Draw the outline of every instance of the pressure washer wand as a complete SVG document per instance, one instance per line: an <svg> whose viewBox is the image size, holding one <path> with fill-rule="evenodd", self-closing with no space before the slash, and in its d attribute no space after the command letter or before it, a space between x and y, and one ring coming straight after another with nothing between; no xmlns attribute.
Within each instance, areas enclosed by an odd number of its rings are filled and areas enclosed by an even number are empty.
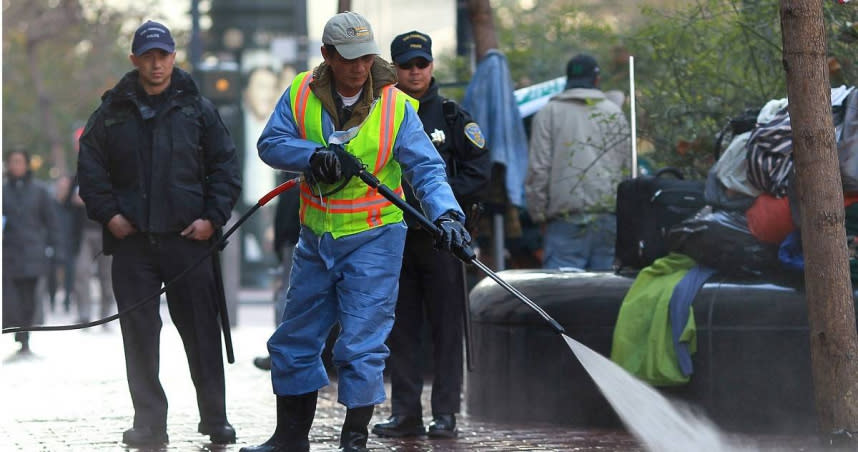
<svg viewBox="0 0 858 452"><path fill-rule="evenodd" d="M518 290L505 281L483 263L479 261L471 247L458 248L453 251L454 255L466 263L471 262L502 287L540 315L543 319L547 321L555 332L562 334L566 333L563 327L540 307ZM377 190L383 196L399 208L416 218L420 225L436 237L440 236L442 231L419 211L393 192L390 188L380 183L378 179L361 165L356 174L362 181L372 188Z"/></svg>

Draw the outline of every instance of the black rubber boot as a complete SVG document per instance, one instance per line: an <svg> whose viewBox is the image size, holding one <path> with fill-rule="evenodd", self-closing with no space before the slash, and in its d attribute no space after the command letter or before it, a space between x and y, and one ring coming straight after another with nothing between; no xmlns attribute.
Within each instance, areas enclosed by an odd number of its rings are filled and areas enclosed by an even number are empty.
<svg viewBox="0 0 858 452"><path fill-rule="evenodd" d="M127 446L136 447L151 447L163 445L169 443L166 427L161 428L145 427L135 427L123 432L123 441Z"/></svg>
<svg viewBox="0 0 858 452"><path fill-rule="evenodd" d="M277 425L273 436L261 445L241 448L239 452L307 452L311 449L308 436L314 418L318 392L313 392L296 396L277 396Z"/></svg>
<svg viewBox="0 0 858 452"><path fill-rule="evenodd" d="M368 451L366 445L368 438L368 425L372 417L374 409L374 405L352 408L347 409L345 421L342 428L340 444L340 451L349 452L363 452Z"/></svg>

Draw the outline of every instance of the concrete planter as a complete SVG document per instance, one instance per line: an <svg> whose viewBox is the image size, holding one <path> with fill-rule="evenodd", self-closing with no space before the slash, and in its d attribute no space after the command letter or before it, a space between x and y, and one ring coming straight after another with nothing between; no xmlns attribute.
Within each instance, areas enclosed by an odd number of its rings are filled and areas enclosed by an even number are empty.
<svg viewBox="0 0 858 452"><path fill-rule="evenodd" d="M816 428L811 378L807 313L804 295L799 289L777 284L725 280L716 275L701 289L693 305L698 331L698 352L693 356L694 372L691 382L683 386L661 389L665 395L687 401L699 407L722 428L742 432L811 432ZM518 422L533 421L592 427L610 427L618 425L618 419L589 376L562 339L534 312L486 277L471 291L471 302L475 371L466 374L466 406L469 414L497 421ZM569 273L534 270L513 270L499 273L501 277L527 295L565 328L568 335L605 356L610 355L614 324L623 298L634 280L632 276L621 276L610 273Z"/></svg>

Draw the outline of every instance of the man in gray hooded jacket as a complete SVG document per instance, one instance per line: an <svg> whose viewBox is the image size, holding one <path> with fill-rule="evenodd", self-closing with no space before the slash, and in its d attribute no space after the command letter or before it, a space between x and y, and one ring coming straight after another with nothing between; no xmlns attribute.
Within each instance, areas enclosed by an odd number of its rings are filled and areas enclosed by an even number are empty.
<svg viewBox="0 0 858 452"><path fill-rule="evenodd" d="M529 151L529 162L525 190L527 210L534 221L544 226L543 268L565 268L585 270L608 270L612 268L616 227L616 218L614 212L617 184L630 172L631 146L628 122L619 106L607 98L604 92L599 89L600 71L598 64L592 56L580 54L571 59L567 66L567 89L555 97L537 113L533 120Z"/></svg>

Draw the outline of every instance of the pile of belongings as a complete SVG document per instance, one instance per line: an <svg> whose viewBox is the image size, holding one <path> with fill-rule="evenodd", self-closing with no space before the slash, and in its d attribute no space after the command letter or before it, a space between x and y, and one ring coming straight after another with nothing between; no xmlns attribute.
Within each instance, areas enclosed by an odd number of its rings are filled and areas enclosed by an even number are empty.
<svg viewBox="0 0 858 452"><path fill-rule="evenodd" d="M671 227L667 235L668 253L641 270L622 302L614 330L611 359L632 374L655 386L670 386L688 383L693 372L691 356L696 350L696 328L692 304L699 290L711 275L721 274L733 277L763 277L780 276L789 271L803 272L799 226L799 215L795 192L791 128L786 99L771 100L756 114L755 119L730 121L734 129L729 144L709 173L705 185L705 206L690 217ZM837 147L846 208L846 239L851 246L850 267L854 287L858 281L858 90L853 87L832 88L831 97Z"/></svg>
<svg viewBox="0 0 858 452"><path fill-rule="evenodd" d="M798 202L795 191L791 127L786 98L768 101L759 112L752 128L735 135L708 174L705 193L707 207L671 229L668 234L668 250L685 254L700 263L716 269L719 273L760 276L781 273L783 269L800 268L796 260L796 249L800 255ZM831 90L832 110L842 183L847 203L847 224L850 220L848 205L858 192L858 88L842 86ZM854 230L858 231L858 217L856 217Z"/></svg>

